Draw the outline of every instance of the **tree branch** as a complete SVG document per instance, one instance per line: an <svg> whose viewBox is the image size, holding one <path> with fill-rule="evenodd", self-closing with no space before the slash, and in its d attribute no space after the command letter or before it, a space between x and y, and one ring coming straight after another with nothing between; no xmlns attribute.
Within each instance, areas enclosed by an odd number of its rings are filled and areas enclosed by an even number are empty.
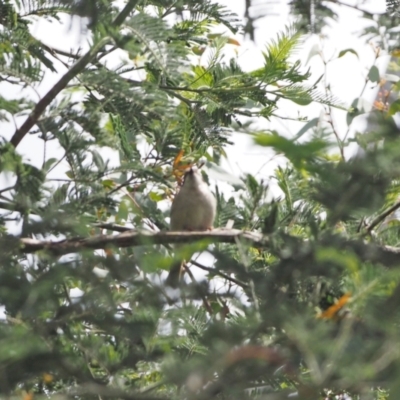
<svg viewBox="0 0 400 400"><path fill-rule="evenodd" d="M62 56L75 59L79 59L80 57L78 53L75 54L75 53L68 52L60 49L45 45L44 43L40 42L40 46L45 50L51 54L53 57L55 53Z"/></svg>
<svg viewBox="0 0 400 400"><path fill-rule="evenodd" d="M125 20L128 16L133 10L139 2L139 0L130 0L119 14L115 19L113 22L113 26L117 27L121 25Z"/></svg>
<svg viewBox="0 0 400 400"><path fill-rule="evenodd" d="M16 130L10 142L16 148L24 137L37 122L40 117L47 107L55 98L67 85L74 77L78 75L95 56L101 48L111 41L111 37L105 37L96 44L73 65L45 95L37 104L20 128ZM116 18L113 23L114 28L120 26L137 4L139 0L130 0Z"/></svg>
<svg viewBox="0 0 400 400"><path fill-rule="evenodd" d="M132 231L132 228L116 224L110 223L96 223L92 225L97 228L109 230L119 232L127 232Z"/></svg>
<svg viewBox="0 0 400 400"><path fill-rule="evenodd" d="M213 315L213 311L211 306L202 288L200 287L199 286L193 274L185 263L184 264L185 269L189 276L191 280L196 287L198 295L200 296L203 302L203 304L206 310L209 314L210 316Z"/></svg>
<svg viewBox="0 0 400 400"><path fill-rule="evenodd" d="M375 15L382 15L382 13L373 13L367 10L359 8L357 5L345 3L341 1L337 0L327 0L328 2L342 6L348 7L358 11L366 14L372 17Z"/></svg>
<svg viewBox="0 0 400 400"><path fill-rule="evenodd" d="M247 284L224 273L215 268L207 267L199 263L195 260L190 260L190 264L192 264L197 267L201 269L212 273L240 286L245 289L248 288L248 284Z"/></svg>
<svg viewBox="0 0 400 400"><path fill-rule="evenodd" d="M365 229L367 233L369 233L380 223L384 221L386 217L387 217L395 211L400 208L400 201L397 201L394 205L390 207L375 218Z"/></svg>
<svg viewBox="0 0 400 400"><path fill-rule="evenodd" d="M209 240L210 243L228 243L237 244L238 240L244 241L256 247L269 247L271 243L269 237L257 232L243 231L235 229L225 229L223 228L210 231L188 232L176 232L166 231L158 232L142 230L142 231L131 230L115 235L102 235L86 238L70 239L58 241L54 241L38 240L30 238L23 238L19 239L20 251L23 253L33 253L41 250L45 250L55 255L62 255L70 253L75 253L87 249L106 249L114 246L122 248L146 245L186 243L203 240ZM375 263L389 267L400 267L400 248L389 246L380 246L360 240L343 240L337 245L341 249L354 252L362 261ZM323 239L319 244L325 246L329 246L330 242L328 238L325 244ZM308 242L304 240L304 245Z"/></svg>
<svg viewBox="0 0 400 400"><path fill-rule="evenodd" d="M165 397L157 396L148 396L141 393L124 391L119 389L95 383L88 382L71 388L67 393L68 397L85 396L94 396L100 398L107 398L113 399L117 398L125 400L159 400L166 399Z"/></svg>
<svg viewBox="0 0 400 400"><path fill-rule="evenodd" d="M22 253L31 253L42 250L46 250L57 255L61 255L80 251L84 249L104 249L112 246L121 247L130 247L144 245L183 243L209 239L212 242L236 243L237 238L256 244L268 243L268 238L257 232L249 232L237 230L216 229L212 231L190 232L169 232L135 231L131 230L117 235L103 235L81 239L71 239L59 241L44 241L28 238L24 238L20 239L21 249Z"/></svg>
<svg viewBox="0 0 400 400"><path fill-rule="evenodd" d="M67 85L77 74L81 72L102 47L110 41L110 38L105 38L98 43L98 44L94 46L73 65L46 94L37 104L20 128L16 130L10 142L15 148L29 131L37 122L42 113L44 112L47 107L54 99Z"/></svg>

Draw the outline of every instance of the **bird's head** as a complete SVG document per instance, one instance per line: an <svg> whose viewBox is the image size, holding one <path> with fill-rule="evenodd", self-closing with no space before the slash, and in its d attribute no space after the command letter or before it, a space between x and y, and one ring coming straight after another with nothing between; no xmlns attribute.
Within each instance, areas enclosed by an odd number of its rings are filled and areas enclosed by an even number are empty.
<svg viewBox="0 0 400 400"><path fill-rule="evenodd" d="M183 186L187 187L190 186L197 186L203 183L203 179L199 169L195 166L193 166L190 168L185 172Z"/></svg>

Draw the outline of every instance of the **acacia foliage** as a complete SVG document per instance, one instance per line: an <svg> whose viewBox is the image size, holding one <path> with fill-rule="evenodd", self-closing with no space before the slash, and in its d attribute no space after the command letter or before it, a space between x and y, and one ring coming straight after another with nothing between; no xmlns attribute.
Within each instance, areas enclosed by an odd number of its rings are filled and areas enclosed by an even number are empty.
<svg viewBox="0 0 400 400"><path fill-rule="evenodd" d="M332 133L312 120L293 138L248 128L247 122L272 118L283 98L304 106L314 101L331 107L338 104L317 92L306 71L292 56L301 38L291 28L283 31L265 47L263 68L244 72L236 60L223 58L226 47L239 45L234 37L242 22L226 8L208 1L129 1L118 9L119 1L35 1L16 3L7 0L0 5L0 83L28 89L40 85L45 72L58 71L61 80L37 103L24 94L0 98L1 120L25 121L10 139L2 138L0 150L0 169L3 181L11 184L1 189L0 300L7 314L0 322L0 392L4 395L50 397L147 399L186 398L195 399L260 397L281 400L295 393L303 399L316 399L343 393L381 399L389 389L394 399L398 394L398 328L399 266L397 221L392 212L397 206L399 167L399 134L389 109L374 113L375 129L358 139L366 154L347 162L332 155ZM211 267L194 261L191 270L206 269L206 280L190 274L178 292L173 292L162 283L173 260L168 246L108 247L104 252L80 248L66 257L44 250L28 255L18 238L77 240L129 228L161 230L168 229L168 212L162 204L171 200L184 166L205 158L210 169L217 167L236 131L250 131L261 148L271 148L286 158L287 165L275 171L274 177L283 194L272 202L267 200L268 186L248 174L235 184L233 197L224 196L215 188L218 205L217 226L225 226L230 218L236 228L266 234L265 244L253 246L245 241L208 247L216 259ZM63 12L83 17L89 33L90 49L79 54L47 46L34 37L29 29L33 19L59 19ZM35 139L37 148L47 149L55 140L62 152L55 157L45 151L42 165L32 165L17 149L27 134ZM200 242L182 250L179 255L205 249L210 242ZM117 167L108 160L111 148L120 157ZM360 110L349 111L350 123ZM228 33L215 33L214 27L225 28ZM337 144L341 149L350 143L345 140ZM18 235L10 223L17 221ZM125 55L116 66L117 54ZM54 180L54 170L62 175Z"/></svg>

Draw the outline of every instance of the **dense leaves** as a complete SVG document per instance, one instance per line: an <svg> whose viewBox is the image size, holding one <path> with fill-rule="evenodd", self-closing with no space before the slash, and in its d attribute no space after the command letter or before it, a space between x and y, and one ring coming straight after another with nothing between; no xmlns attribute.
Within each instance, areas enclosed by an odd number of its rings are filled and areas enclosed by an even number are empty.
<svg viewBox="0 0 400 400"><path fill-rule="evenodd" d="M319 103L328 109L344 107L327 92L322 94L295 56L302 38L294 28L284 29L264 47L262 67L246 72L235 58L228 59L225 51L240 44L234 35L242 28L240 18L212 1L129 1L122 5L115 1L4 1L0 6L0 88L0 121L26 120L9 140L0 139L0 304L5 312L0 321L0 395L42 398L187 399L299 398L303 399L352 398L397 398L400 392L398 377L400 266L398 207L400 160L399 131L392 117L398 109L398 100L371 113L368 133L341 138L314 118L304 122L304 126L292 137L254 127L272 120L283 99L297 105ZM173 252L171 245L155 245L149 236L137 246L113 246L109 237L128 230L166 231L169 226L168 209L187 165L206 164L204 175L218 200L216 227L229 226L266 235L255 244L236 237L235 244L208 240L188 244ZM218 166L229 143L234 142L236 131L250 133L260 151L271 151L285 160L274 172L270 183L249 174L234 178ZM80 20L88 34L90 51L81 54L47 46L32 35L32 20L45 18L57 23L65 12ZM319 31L327 19L337 16L324 2L290 2L293 13L302 15L297 28ZM199 251L209 256L192 259L179 289L173 290L165 284L166 273L177 258ZM36 103L27 100L26 91L41 84L42 76L57 71L61 80ZM73 244L76 251L66 254L51 250L45 241ZM355 140L363 151L348 161L343 156L343 149ZM33 144L34 162L20 152L19 142L30 139ZM348 113L348 123L364 112L357 97ZM98 237L108 242L103 250L80 245ZM371 66L366 80L377 83L381 78L376 66ZM28 250L27 240L44 242L39 251ZM212 173L221 178L219 189L212 179ZM6 94L11 85L20 89ZM338 54L356 53L352 48ZM391 88L397 98L398 84Z"/></svg>

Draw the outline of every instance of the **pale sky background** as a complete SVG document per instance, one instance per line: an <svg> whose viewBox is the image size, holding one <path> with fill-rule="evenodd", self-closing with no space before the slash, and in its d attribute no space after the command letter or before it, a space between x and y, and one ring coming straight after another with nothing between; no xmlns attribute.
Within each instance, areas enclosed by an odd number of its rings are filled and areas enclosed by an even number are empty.
<svg viewBox="0 0 400 400"><path fill-rule="evenodd" d="M364 38L358 38L358 32L372 21L361 20L359 11L345 7L336 7L340 17L338 22L330 21L330 26L324 28L325 39L315 35L307 36L303 45L294 58L300 58L305 69L309 67L312 73L311 84L325 72L320 57L315 56L305 65L311 49L319 46L326 60L332 58L342 50L351 48L357 51L359 58L350 53L328 64L326 80L330 83L332 93L345 105L349 106L355 98L359 96L370 68L373 64L375 55L370 44L366 43ZM268 42L290 24L289 9L285 1L278 1L269 7L270 15L256 22L256 44L238 34L235 38L240 42L240 46L229 46L227 58L237 55L239 63L245 70L250 70L263 66L262 52ZM221 166L234 176L239 177L246 173L251 173L259 179L269 180L278 163L283 161L277 157L271 160L273 154L266 148L254 146L250 136L236 133L231 138L235 144L226 149L228 156ZM87 38L81 31L82 25L80 19L76 17L71 20L63 17L63 24L41 20L32 26L33 35L48 45L67 51L76 51L80 48L84 50L88 48ZM289 101L280 101L277 114L283 117L306 116L310 119L320 116L325 107L317 103L306 107L300 107ZM37 140L36 136L26 135L18 147L18 152L33 164L40 167L43 161L43 149L42 142ZM258 129L274 129L292 138L306 123L274 119L270 123L260 118L255 125ZM35 101L49 90L59 78L58 74L48 73L41 84L36 88L37 94L31 90L23 92ZM347 130L345 111L333 110L334 122L342 138ZM218 0L242 18L244 10L244 0ZM362 6L369 11L385 12L385 0L371 0ZM1 135L9 139L15 131L14 124L1 122ZM6 83L0 83L1 94L7 98L14 97L16 88ZM48 144L47 157L61 157L62 153L58 147L55 140ZM363 97L372 104L378 90L370 87L364 93ZM386 67L389 57L383 53L378 64L382 74ZM63 167L52 171L52 178L65 177ZM361 130L365 124L360 117L353 129ZM4 176L0 181L0 188L10 184ZM118 165L118 160L114 153L109 152L114 163ZM18 118L17 123L19 127L26 118ZM219 188L225 188L224 182L218 181ZM66 69L60 66L60 74L65 73ZM205 53L199 63L207 60ZM355 4L355 0L346 0L350 4ZM211 170L211 177L218 178ZM274 182L270 181L271 186L274 190ZM220 27L216 32L223 32ZM205 259L204 264L210 263Z"/></svg>

